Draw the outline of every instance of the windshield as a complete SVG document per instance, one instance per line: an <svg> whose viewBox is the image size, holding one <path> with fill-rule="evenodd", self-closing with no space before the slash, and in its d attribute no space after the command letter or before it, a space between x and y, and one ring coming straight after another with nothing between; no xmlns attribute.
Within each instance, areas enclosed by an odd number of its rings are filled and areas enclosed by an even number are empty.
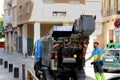
<svg viewBox="0 0 120 80"><path fill-rule="evenodd" d="M120 50L108 50L107 52L106 50L105 56L120 56Z"/></svg>

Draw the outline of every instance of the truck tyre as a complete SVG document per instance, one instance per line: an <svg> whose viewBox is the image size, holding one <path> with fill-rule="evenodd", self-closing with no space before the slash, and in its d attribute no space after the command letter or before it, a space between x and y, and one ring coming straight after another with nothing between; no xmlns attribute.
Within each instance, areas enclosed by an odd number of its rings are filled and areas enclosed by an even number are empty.
<svg viewBox="0 0 120 80"><path fill-rule="evenodd" d="M37 70L36 72L35 70L35 74L38 79L40 79L40 75Z"/></svg>
<svg viewBox="0 0 120 80"><path fill-rule="evenodd" d="M54 80L54 77L51 75L50 74L48 70L43 70L43 72L44 80Z"/></svg>
<svg viewBox="0 0 120 80"><path fill-rule="evenodd" d="M64 73L61 75L61 80L77 80L77 75L75 71L70 71L66 72L62 72Z"/></svg>
<svg viewBox="0 0 120 80"><path fill-rule="evenodd" d="M77 80L85 80L86 78L84 69L80 69L82 70L77 71Z"/></svg>

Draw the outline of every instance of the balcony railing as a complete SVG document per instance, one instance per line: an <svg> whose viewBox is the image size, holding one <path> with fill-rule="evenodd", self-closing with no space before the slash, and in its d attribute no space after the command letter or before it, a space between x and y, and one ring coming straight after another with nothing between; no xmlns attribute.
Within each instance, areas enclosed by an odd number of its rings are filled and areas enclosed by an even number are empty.
<svg viewBox="0 0 120 80"><path fill-rule="evenodd" d="M114 15L118 15L116 14L120 15L120 5L117 6L119 7L114 7L112 6L108 9L103 9L103 17L111 16Z"/></svg>
<svg viewBox="0 0 120 80"><path fill-rule="evenodd" d="M10 16L5 16L4 19L4 24L11 24L12 22L12 17Z"/></svg>

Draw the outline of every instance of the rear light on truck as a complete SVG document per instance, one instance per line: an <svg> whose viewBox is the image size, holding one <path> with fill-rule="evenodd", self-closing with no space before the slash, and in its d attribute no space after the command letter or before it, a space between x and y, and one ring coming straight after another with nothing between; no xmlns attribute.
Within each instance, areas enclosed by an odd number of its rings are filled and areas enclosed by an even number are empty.
<svg viewBox="0 0 120 80"><path fill-rule="evenodd" d="M75 54L72 56L76 59L77 58L77 54Z"/></svg>
<svg viewBox="0 0 120 80"><path fill-rule="evenodd" d="M57 59L58 59L58 51L55 51L54 54L54 58Z"/></svg>

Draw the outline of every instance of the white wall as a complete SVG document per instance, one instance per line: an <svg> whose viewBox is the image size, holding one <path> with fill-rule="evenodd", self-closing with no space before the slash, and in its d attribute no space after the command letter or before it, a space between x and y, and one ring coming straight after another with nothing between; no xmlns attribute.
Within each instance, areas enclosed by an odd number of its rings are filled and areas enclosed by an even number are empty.
<svg viewBox="0 0 120 80"><path fill-rule="evenodd" d="M22 52L24 56L27 52L27 24L24 24L22 27Z"/></svg>
<svg viewBox="0 0 120 80"><path fill-rule="evenodd" d="M81 4L65 4L61 3L45 4L41 1L43 0L34 0L33 2L34 6L32 14L30 21L49 21L58 22L60 21L65 22L63 21L69 22L70 20L70 22L75 20L77 18L82 14L84 14L97 15L97 20L95 21L100 22L101 22L102 18L101 13L101 2L99 1L89 2L91 1L86 2L86 3L85 5ZM62 16L57 17L53 16L53 11L66 11L67 13L68 14L64 17L60 17Z"/></svg>

